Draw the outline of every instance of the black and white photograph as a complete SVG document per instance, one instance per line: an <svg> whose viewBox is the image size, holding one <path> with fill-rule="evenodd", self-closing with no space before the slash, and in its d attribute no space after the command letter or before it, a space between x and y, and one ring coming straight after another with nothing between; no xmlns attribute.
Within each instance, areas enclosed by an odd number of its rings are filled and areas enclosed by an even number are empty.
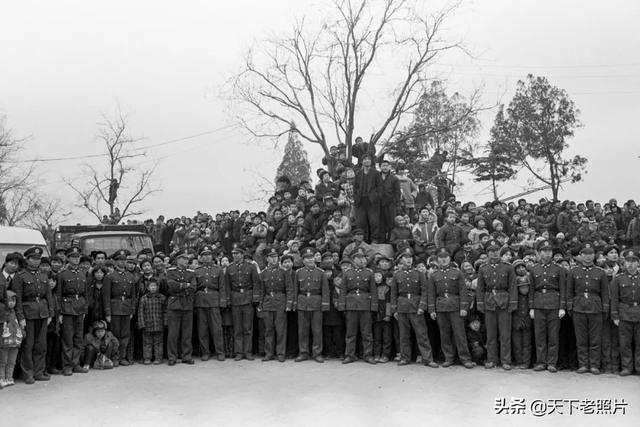
<svg viewBox="0 0 640 427"><path fill-rule="evenodd" d="M640 130L640 1L624 0L312 0L154 1L0 0L0 427L62 426L332 426L640 426Z"/></svg>

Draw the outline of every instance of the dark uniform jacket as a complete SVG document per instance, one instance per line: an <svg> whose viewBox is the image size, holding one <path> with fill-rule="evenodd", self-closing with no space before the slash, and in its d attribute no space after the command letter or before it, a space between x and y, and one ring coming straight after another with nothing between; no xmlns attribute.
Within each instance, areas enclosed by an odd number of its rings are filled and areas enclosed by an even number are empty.
<svg viewBox="0 0 640 427"><path fill-rule="evenodd" d="M88 313L88 306L91 299L91 288L89 279L85 270L71 266L57 275L57 284L55 291L60 302L60 306L61 314L66 315L72 315L76 316Z"/></svg>
<svg viewBox="0 0 640 427"><path fill-rule="evenodd" d="M394 274L391 285L390 297L392 313L411 313L416 314L419 309L427 310L427 296L428 292L426 275L413 268L408 270L401 269Z"/></svg>
<svg viewBox="0 0 640 427"><path fill-rule="evenodd" d="M258 302L258 288L260 280L259 273L254 265L244 261L238 263L231 263L226 270L226 278L228 286L230 290L230 305L234 306L250 304L253 302Z"/></svg>
<svg viewBox="0 0 640 427"><path fill-rule="evenodd" d="M196 289L196 276L194 270L186 268L171 267L167 269L168 298L167 303L167 309L170 310L192 311L194 306L194 296Z"/></svg>
<svg viewBox="0 0 640 427"><path fill-rule="evenodd" d="M368 268L361 269L357 268L352 268L344 273L343 278L342 290L338 298L338 311L378 311L377 289L374 278L374 272Z"/></svg>
<svg viewBox="0 0 640 427"><path fill-rule="evenodd" d="M274 267L266 267L260 274L260 280L258 288L258 294L259 306L262 311L280 311L291 310L293 306L293 284L291 279L291 275L286 272L278 266Z"/></svg>
<svg viewBox="0 0 640 427"><path fill-rule="evenodd" d="M122 316L129 315L133 315L137 306L137 288L135 275L125 270L120 271L116 269L115 271L105 276L103 287L103 292L105 316L117 315Z"/></svg>
<svg viewBox="0 0 640 427"><path fill-rule="evenodd" d="M611 316L613 320L621 320L631 322L640 322L640 274L631 275L626 271L615 276L612 282L611 291Z"/></svg>
<svg viewBox="0 0 640 427"><path fill-rule="evenodd" d="M323 271L316 267L312 268L304 267L296 271L295 275L293 289L294 287L293 299L294 309L300 311L329 311L330 307L330 292L328 284L328 280Z"/></svg>
<svg viewBox="0 0 640 427"><path fill-rule="evenodd" d="M48 278L47 274L38 270L25 269L16 273L12 283L12 289L16 294L16 313L18 320L32 320L45 319L54 316L54 303L52 293L48 282Z"/></svg>
<svg viewBox="0 0 640 427"><path fill-rule="evenodd" d="M516 311L518 302L515 270L511 265L503 262L491 263L491 262L481 267L479 271L477 287L476 291L478 310L484 313L484 310L495 311L500 309L512 311Z"/></svg>
<svg viewBox="0 0 640 427"><path fill-rule="evenodd" d="M433 272L427 280L428 292L428 310L430 313L439 312L451 312L463 310L469 310L470 302L466 290L465 279L463 274L460 270L449 265L445 268L439 268Z"/></svg>
<svg viewBox="0 0 640 427"><path fill-rule="evenodd" d="M566 305L566 274L564 269L553 262L545 263L539 263L533 266L530 271L530 280L529 307L536 309L565 309Z"/></svg>
<svg viewBox="0 0 640 427"><path fill-rule="evenodd" d="M604 270L594 265L586 266L583 265L572 268L569 272L567 286L567 306L569 310L580 313L609 313L609 294L608 279Z"/></svg>
<svg viewBox="0 0 640 427"><path fill-rule="evenodd" d="M200 308L226 307L228 302L226 278L225 274L222 268L212 263L203 265L195 270L196 284L197 286L195 296L195 307Z"/></svg>

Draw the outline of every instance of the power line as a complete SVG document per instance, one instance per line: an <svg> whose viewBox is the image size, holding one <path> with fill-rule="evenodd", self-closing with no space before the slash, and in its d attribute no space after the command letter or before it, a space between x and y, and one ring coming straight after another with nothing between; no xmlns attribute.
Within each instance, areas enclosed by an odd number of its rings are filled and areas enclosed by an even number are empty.
<svg viewBox="0 0 640 427"><path fill-rule="evenodd" d="M224 126L219 128L204 132L175 139L149 145L132 148L132 151L136 151L163 146L196 138L229 129L237 126L237 124ZM104 154L89 154L89 155L62 157L38 159L17 160L11 161L7 161L7 163L15 163L13 164L26 163L51 162L61 161L76 160L104 157Z"/></svg>
<svg viewBox="0 0 640 427"><path fill-rule="evenodd" d="M580 65L576 64L556 65L526 65L504 64L499 64L495 61L483 59L474 59L474 61L492 62L489 64L481 64L476 65L468 64L442 64L440 65L455 66L480 67L509 68L530 68L553 69L563 69L586 68L604 68L627 67L636 67L640 66L640 63L631 63L609 64L588 64Z"/></svg>

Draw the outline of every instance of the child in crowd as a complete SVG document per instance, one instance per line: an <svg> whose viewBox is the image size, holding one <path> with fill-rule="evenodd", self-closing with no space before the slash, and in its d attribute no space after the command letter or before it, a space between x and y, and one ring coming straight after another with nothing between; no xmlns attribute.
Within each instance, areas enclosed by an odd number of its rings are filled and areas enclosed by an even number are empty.
<svg viewBox="0 0 640 427"><path fill-rule="evenodd" d="M467 340L469 349L473 363L480 364L484 363L486 352L485 332L483 326L480 316L476 315L469 316L466 334L467 334Z"/></svg>
<svg viewBox="0 0 640 427"><path fill-rule="evenodd" d="M390 285L393 277L393 273L389 272L384 273L379 271L374 273L374 278L377 288L378 310L374 315L373 333L374 339L374 347L373 352L376 362L381 363L388 363L391 354L392 340L391 311L390 296Z"/></svg>
<svg viewBox="0 0 640 427"><path fill-rule="evenodd" d="M47 372L52 375L58 375L62 373L62 361L61 338L61 324L56 320L59 318L61 306L58 293L54 291L57 285L57 282L53 274L50 274L48 280L52 295L54 316L52 321L47 325L47 350L45 358L45 367Z"/></svg>
<svg viewBox="0 0 640 427"><path fill-rule="evenodd" d="M98 320L92 324L92 331L86 334L84 340L85 347L84 350L84 368L89 369L91 366L95 369L110 369L114 366L112 360L116 357L119 346L119 341L111 332L106 330L107 326L106 322L102 320Z"/></svg>
<svg viewBox="0 0 640 427"><path fill-rule="evenodd" d="M16 294L12 291L8 290L6 293L7 301L7 321L2 324L2 334L0 337L0 389L9 386L14 385L13 375L19 348L26 333L20 325L15 313L16 299Z"/></svg>
<svg viewBox="0 0 640 427"><path fill-rule="evenodd" d="M152 356L155 356L153 364L160 364L163 357L163 338L164 326L166 326L166 297L159 293L159 286L156 279L150 279L147 284L147 293L142 296L140 300L138 312L138 326L143 332L143 363L147 365L151 364Z"/></svg>
<svg viewBox="0 0 640 427"><path fill-rule="evenodd" d="M512 322L512 349L513 357L516 367L520 369L528 369L531 362L532 323L529 314L529 307L528 298L530 283L530 278L524 261L518 259L513 264L516 274L516 280L518 291L518 309L513 313Z"/></svg>

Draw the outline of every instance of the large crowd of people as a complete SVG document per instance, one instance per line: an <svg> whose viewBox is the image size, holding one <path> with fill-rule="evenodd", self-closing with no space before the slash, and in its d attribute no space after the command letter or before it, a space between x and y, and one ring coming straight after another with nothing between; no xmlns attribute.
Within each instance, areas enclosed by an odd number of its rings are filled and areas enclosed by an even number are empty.
<svg viewBox="0 0 640 427"><path fill-rule="evenodd" d="M267 209L261 212L236 211L144 221L154 246L134 255L123 249L110 255L99 251L85 257L77 246L58 250L48 259L39 248L7 255L0 278L0 388L13 384L14 375L29 383L49 380L51 374L69 375L137 363L194 363L194 355L204 360L253 360L257 354L265 361L340 359L344 365L360 360L373 364L397 361L400 366L416 361L434 368L460 365L555 371L562 369L595 374L610 372L625 376L640 372L640 283L638 249L640 245L640 210L632 199L620 206L614 198L606 203L538 200L536 204L523 199L512 202L462 203L453 195L424 184L415 185L404 167L381 160L377 170L372 153L363 148L352 166L338 146L322 162L328 167L317 171L318 185L302 182L293 185L287 177L280 177Z"/></svg>

